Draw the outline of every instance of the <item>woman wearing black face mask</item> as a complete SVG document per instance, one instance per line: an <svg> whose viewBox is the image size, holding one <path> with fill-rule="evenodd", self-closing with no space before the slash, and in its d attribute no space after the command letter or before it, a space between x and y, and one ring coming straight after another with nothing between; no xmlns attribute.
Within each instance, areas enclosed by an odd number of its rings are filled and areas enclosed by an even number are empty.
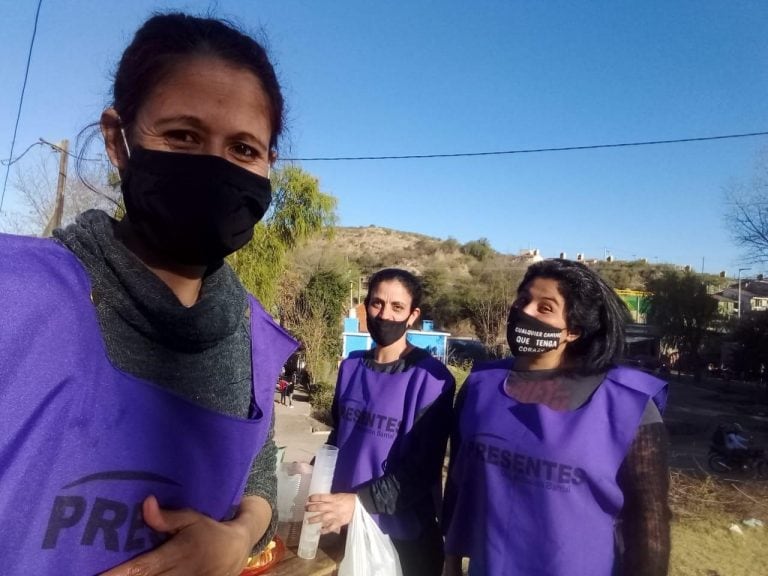
<svg viewBox="0 0 768 576"><path fill-rule="evenodd" d="M255 40L222 21L179 14L155 15L143 24L122 57L115 76L113 104L102 114L100 125L109 158L120 174L127 215L120 223L99 210L86 212L52 239L0 236L0 430L0 478L3 573L139 574L149 575L238 574L253 548L264 547L274 535L276 486L272 412L274 383L284 362L297 345L247 293L223 258L244 245L270 203L269 171L282 127L283 100L275 74L263 48Z"/></svg>
<svg viewBox="0 0 768 576"><path fill-rule="evenodd" d="M451 462L445 497L446 575L461 574L459 558L469 556L469 575L498 576L523 573L527 576L620 575L665 576L670 552L666 432L660 416L666 397L666 383L642 372L616 366L623 350L626 306L596 273L579 263L565 260L550 260L531 265L518 289L518 296L509 313L507 336L514 358L474 367L456 401L457 424L451 442Z"/></svg>
<svg viewBox="0 0 768 576"><path fill-rule="evenodd" d="M413 346L406 340L406 331L418 319L421 290L418 280L410 273L397 269L384 269L371 277L365 302L367 325L376 348L362 354L353 354L341 364L332 408L335 424L329 443L339 448L332 494L311 495L307 510L318 514L310 521L321 522L323 532L338 531L351 521L356 496L386 534L390 535L398 553L404 576L423 576L440 575L443 562L442 541L436 520L440 504L442 466L450 425L455 382L446 367L422 349Z"/></svg>

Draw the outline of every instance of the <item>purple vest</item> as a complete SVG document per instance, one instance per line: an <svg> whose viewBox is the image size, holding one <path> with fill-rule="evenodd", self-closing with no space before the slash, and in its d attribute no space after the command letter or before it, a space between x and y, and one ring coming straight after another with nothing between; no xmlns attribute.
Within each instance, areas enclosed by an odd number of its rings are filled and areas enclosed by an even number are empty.
<svg viewBox="0 0 768 576"><path fill-rule="evenodd" d="M90 293L89 279L78 261L68 250L51 241L0 235L0 501L2 574L94 574L109 569L156 546L161 540L141 520L141 503L147 495L154 494L164 508L190 507L219 520L229 518L240 501L253 458L264 446L272 416L274 383L287 356L295 349L296 343L251 299L253 392L251 418L243 419L214 412L155 385L117 370L108 360Z"/></svg>
<svg viewBox="0 0 768 576"><path fill-rule="evenodd" d="M377 372L366 367L361 357L351 357L341 363L335 393L338 418L336 425L336 444L339 449L332 492L354 492L364 485L383 476L398 466L398 461L409 449L409 433L419 412L435 401L442 394L453 394L454 379L444 365L432 357L425 358L404 372L392 374ZM404 510L392 515L386 514L372 515L383 532L399 539L414 539L421 533L422 528L413 512ZM438 474L431 482L436 510L440 510L441 479Z"/></svg>
<svg viewBox="0 0 768 576"><path fill-rule="evenodd" d="M626 368L612 369L586 404L573 411L554 411L543 405L518 403L504 392L504 383L511 365L511 359L484 365L475 369L465 383L466 397L458 421L461 444L455 457L446 494L446 510L452 519L446 534L446 553L470 557L470 573L488 576L609 576L614 566L614 522L623 505L623 495L617 484L617 473L635 436L647 403L652 397L662 411L666 395L666 383L642 372Z"/></svg>

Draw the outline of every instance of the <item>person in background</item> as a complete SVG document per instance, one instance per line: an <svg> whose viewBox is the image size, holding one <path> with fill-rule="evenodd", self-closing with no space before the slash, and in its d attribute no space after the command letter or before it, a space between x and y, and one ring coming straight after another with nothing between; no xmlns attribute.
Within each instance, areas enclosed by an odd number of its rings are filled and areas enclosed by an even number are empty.
<svg viewBox="0 0 768 576"><path fill-rule="evenodd" d="M115 71L112 103L101 115L100 126L108 156L120 177L126 215L120 222L99 211L87 211L51 239L0 235L0 430L0 517L3 523L0 553L3 574L67 574L151 575L239 574L252 550L266 547L276 528L276 450L273 440L274 383L296 344L246 291L224 258L246 244L271 202L270 172L283 122L283 98L272 66L261 44L226 22L177 13L152 15L137 31Z"/></svg>
<svg viewBox="0 0 768 576"><path fill-rule="evenodd" d="M278 389L280 393L280 403L285 406L286 403L286 398L288 390L289 383L285 379L281 377L278 381Z"/></svg>
<svg viewBox="0 0 768 576"><path fill-rule="evenodd" d="M474 366L456 401L456 427L451 442L451 459L445 497L446 575L461 574L461 558L468 557L470 576L666 575L670 550L668 491L667 436L660 414L666 400L666 383L646 373L617 365L623 351L626 307L616 294L595 272L578 262L556 259L532 264L522 281L508 317L507 339L514 358Z"/></svg>
<svg viewBox="0 0 768 576"><path fill-rule="evenodd" d="M293 379L287 383L286 387L286 391L289 404L289 407L293 408L293 397L295 390L295 380Z"/></svg>
<svg viewBox="0 0 768 576"><path fill-rule="evenodd" d="M404 270L384 269L371 276L365 301L368 330L376 346L370 351L352 354L341 363L332 408L335 427L327 442L339 448L332 493L310 495L307 511L317 513L309 522L322 522L322 532L338 531L350 522L357 497L385 534L390 536L398 554L404 576L425 576L440 575L443 563L443 544L436 517L440 509L443 461L451 423L455 381L447 368L424 350L413 346L406 338L406 332L419 318L422 289L417 277Z"/></svg>
<svg viewBox="0 0 768 576"><path fill-rule="evenodd" d="M750 446L750 439L740 423L734 422L731 426L725 429L724 440L725 448L733 458L741 462L746 465L750 458L758 454L760 450L753 450Z"/></svg>
<svg viewBox="0 0 768 576"><path fill-rule="evenodd" d="M725 434L725 446L727 450L734 451L747 451L748 447L748 438L743 435L743 430L739 424L735 424L734 427Z"/></svg>

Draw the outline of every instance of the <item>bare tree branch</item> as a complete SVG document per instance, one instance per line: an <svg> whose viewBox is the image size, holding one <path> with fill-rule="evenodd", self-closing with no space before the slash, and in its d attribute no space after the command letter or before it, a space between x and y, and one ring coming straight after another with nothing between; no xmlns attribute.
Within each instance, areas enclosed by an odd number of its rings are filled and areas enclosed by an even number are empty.
<svg viewBox="0 0 768 576"><path fill-rule="evenodd" d="M20 200L21 212L12 213L11 222L7 227L18 233L33 234L40 234L46 226L54 210L58 172L58 154L47 148L40 148L28 156L23 163L16 163L13 180L13 187ZM94 208L101 209L114 214L121 193L109 185L110 169L107 164L93 163L87 166L86 180L95 184L99 192L95 192L82 183L74 172L70 170L65 190L63 225L73 222L76 216L83 211Z"/></svg>
<svg viewBox="0 0 768 576"><path fill-rule="evenodd" d="M741 182L732 185L725 190L726 204L725 222L735 243L743 248L746 263L761 263L768 262L768 148L758 158L752 178L747 182Z"/></svg>

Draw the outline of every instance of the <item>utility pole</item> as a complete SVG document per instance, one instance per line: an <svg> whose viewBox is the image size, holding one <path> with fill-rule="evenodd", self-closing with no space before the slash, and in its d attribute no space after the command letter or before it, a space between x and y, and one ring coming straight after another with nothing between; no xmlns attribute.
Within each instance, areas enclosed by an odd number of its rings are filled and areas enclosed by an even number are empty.
<svg viewBox="0 0 768 576"><path fill-rule="evenodd" d="M741 272L751 270L751 268L739 268L738 271L738 319L740 320L742 316L742 305Z"/></svg>
<svg viewBox="0 0 768 576"><path fill-rule="evenodd" d="M59 170L56 197L53 213L43 233L44 238L52 235L53 230L60 227L62 222L64 203L64 193L66 185L68 161L69 153L68 149L69 143L67 139L64 139L59 146L53 146L60 154Z"/></svg>
<svg viewBox="0 0 768 576"><path fill-rule="evenodd" d="M358 276L358 284L357 297L357 301L358 305L362 302L361 289L363 278L362 276Z"/></svg>

